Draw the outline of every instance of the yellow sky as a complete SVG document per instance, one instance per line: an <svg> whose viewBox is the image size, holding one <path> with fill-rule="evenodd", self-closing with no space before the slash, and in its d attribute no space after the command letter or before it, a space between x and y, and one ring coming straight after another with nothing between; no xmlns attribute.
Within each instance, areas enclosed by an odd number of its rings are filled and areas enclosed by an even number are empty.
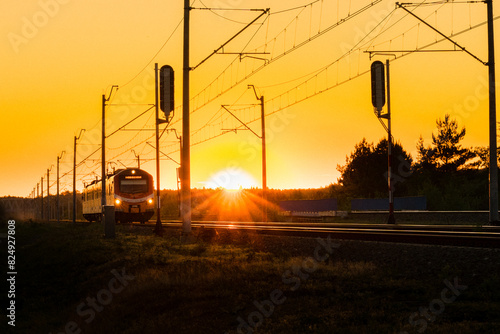
<svg viewBox="0 0 500 334"><path fill-rule="evenodd" d="M192 187L204 187L223 171L235 178L246 173L254 177L254 186L261 185L261 155L259 139L249 131L222 132L240 125L220 108L222 104L232 105L238 117L247 122L258 117L258 108L245 112L240 104L254 104L258 101L246 85L253 84L266 100L268 152L268 186L272 188L320 187L335 183L339 175L336 168L363 137L376 143L386 134L374 115L371 103L369 75L357 76L370 68L370 59L364 50L409 50L432 43L441 38L399 9L393 12L388 20L377 26L394 8L394 1L384 0L294 51L288 50L373 1L320 0L307 7L279 13L284 10L305 5L314 1L195 0L193 6L234 9L270 7L272 15L266 20L261 19L225 48L225 52L264 51L268 54L254 56L270 60L286 51L287 55L273 61L252 76L192 114L192 141L197 144L192 147ZM110 103L135 105L108 106L108 130L113 131L146 110L154 101L154 63L172 65L176 79L176 106L180 106L182 98L182 24L162 48L183 17L183 1L82 1L60 0L21 1L5 0L0 4L1 90L0 152L3 158L0 167L0 195L28 196L50 166L51 194L55 193L56 157L66 150L61 166L61 190L71 190L73 138L82 128L87 129L80 141L77 163L97 149L100 141L101 94L109 94L111 85L121 86ZM437 52L433 53L414 53L391 62L391 88L394 136L415 156L415 146L421 134L428 144L437 118L449 113L467 128L465 146L486 146L488 142L487 68L464 52ZM198 63L254 18L259 12L192 10L191 67ZM145 131L122 131L109 138L107 153L111 168L135 165L135 153L140 156L142 167L155 175L154 150L146 141L154 145L153 134L154 117L152 109L127 128ZM249 58L235 61L236 55L216 55L191 73L191 96L195 96L227 68L224 77L202 94L205 101L263 64L266 60ZM485 21L487 7L483 4L456 4L441 6L421 6L414 11L448 35L460 32ZM482 60L486 60L486 29L484 25L454 38ZM100 173L100 152L93 155L78 168L77 188ZM176 188L176 164L165 158L162 162L161 188ZM173 132L162 136L162 151L179 162L178 142ZM171 127L181 133L180 114L177 109ZM334 63L361 40L360 50ZM434 49L452 49L451 43L443 42L430 47ZM260 120L249 124L260 135ZM295 99L316 95L289 107ZM337 81L346 83L334 88ZM328 71L315 72L328 66ZM386 55L375 58L385 61Z"/></svg>

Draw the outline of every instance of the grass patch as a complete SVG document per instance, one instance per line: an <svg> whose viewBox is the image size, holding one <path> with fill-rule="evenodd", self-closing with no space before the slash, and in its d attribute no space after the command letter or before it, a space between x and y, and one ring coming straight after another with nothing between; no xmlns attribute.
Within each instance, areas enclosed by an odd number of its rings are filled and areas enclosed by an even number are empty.
<svg viewBox="0 0 500 334"><path fill-rule="evenodd" d="M16 229L16 255L18 275L16 285L16 327L14 331L3 321L0 327L2 333L63 333L67 325L86 333L382 333L416 332L421 327L410 324L409 317L439 297L444 287L443 279L459 276L466 281L468 288L435 319L427 322L428 332L445 333L494 332L500 325L496 319L500 309L499 265L498 252L490 251L487 256L472 254L470 262L483 257L492 263L484 266L473 264L464 268L464 256L458 257L453 248L439 253L428 247L399 250L398 246L341 241L339 249L324 261L312 261L318 242L314 239L267 237L240 231L219 231L198 233L196 243L181 244L176 231L168 230L164 237L153 236L149 228L118 226L116 239L105 239L100 224L58 224L18 223ZM433 261L439 256L457 260ZM430 263L434 266L429 273L424 270ZM280 302L268 304L273 299Z"/></svg>

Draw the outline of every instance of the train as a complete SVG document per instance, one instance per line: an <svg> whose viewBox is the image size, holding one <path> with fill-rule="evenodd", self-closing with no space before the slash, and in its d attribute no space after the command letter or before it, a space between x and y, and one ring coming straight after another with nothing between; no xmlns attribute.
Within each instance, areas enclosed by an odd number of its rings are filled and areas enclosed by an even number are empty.
<svg viewBox="0 0 500 334"><path fill-rule="evenodd" d="M120 223L138 222L144 223L150 219L154 213L154 186L153 177L147 172L138 168L128 168L117 170L107 176L106 185L106 205L114 205L115 209L115 222ZM82 205L83 217L90 222L95 221L100 221L102 216L102 181L97 179L85 186L82 195Z"/></svg>

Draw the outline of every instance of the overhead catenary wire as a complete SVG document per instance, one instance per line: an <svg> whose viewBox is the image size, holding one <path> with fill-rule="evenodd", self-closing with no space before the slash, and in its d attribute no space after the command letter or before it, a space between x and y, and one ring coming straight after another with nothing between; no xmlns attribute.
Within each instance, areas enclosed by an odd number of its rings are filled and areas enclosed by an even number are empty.
<svg viewBox="0 0 500 334"><path fill-rule="evenodd" d="M239 57L236 57L232 63L224 69L220 75L218 76L190 100L193 106L191 113L195 112L229 91L230 90L260 71L267 66L276 61L296 50L304 46L335 28L350 20L373 6L382 1L383 0L373 0L368 4L336 22L323 30L301 42L289 48L285 46L285 50L277 55L266 61L260 66L242 74L241 77L234 80L227 87L217 90L216 94L205 97L205 93L211 90L211 87L216 86L219 82L237 61L239 61ZM270 43L277 38L271 38L271 40L266 42L265 45ZM277 35L285 34L286 28ZM258 51L257 47L254 51Z"/></svg>
<svg viewBox="0 0 500 334"><path fill-rule="evenodd" d="M144 72L156 58L165 47L172 38L177 31L178 29L181 25L184 19L183 17L182 17L174 29L166 40L163 44L154 55L140 71L134 76L129 80L123 84L118 86L123 88L132 82L143 72ZM191 5L194 5L194 0L193 2Z"/></svg>
<svg viewBox="0 0 500 334"><path fill-rule="evenodd" d="M360 14L369 8L382 1L380 0L374 0L365 6L351 14L349 10L348 16L340 20L326 28L320 31L315 35L310 37L304 41L287 49L285 42L283 52L274 57L272 55L270 60L265 61L263 65L252 69L251 72L245 75L239 79L236 79L235 82L231 82L229 86L225 88L224 87L214 95L209 94L206 98L207 92L211 91L213 86L218 86L221 79L225 77L227 71L232 69L239 59L237 56L230 65L223 70L221 74L217 77L196 95L191 99L191 103L194 106L190 113L193 113L227 92L260 71L266 66L290 53L295 50L307 44L336 27ZM258 51L259 48L264 47L265 49L272 40L275 47L276 43L276 39L281 35L285 35L288 28L296 19L295 17L276 37L270 39L262 46L255 49L254 51ZM173 122L173 124L181 120L179 119ZM201 105L198 100L202 99ZM271 53L274 54L274 47ZM283 38L284 42L287 40Z"/></svg>
<svg viewBox="0 0 500 334"><path fill-rule="evenodd" d="M206 141L208 140L201 140L197 141L193 141L193 145L195 145ZM354 49L363 39L364 41L364 38L356 44L353 48ZM211 138L219 137L220 135L219 133L218 135L215 135ZM209 123L208 123L204 125L204 127L209 126ZM359 11L356 12L350 15L354 15L358 13ZM197 132L201 131L202 128L198 129ZM373 2L370 4L372 5L375 3ZM322 71L325 69L322 69L318 71ZM221 124L224 122L222 121L219 123ZM384 19L382 22L386 19L384 17ZM376 28L375 26L374 30ZM326 30L330 28L325 29ZM327 67L329 67L328 65ZM288 93L287 94L288 96ZM269 100L268 101L269 103Z"/></svg>
<svg viewBox="0 0 500 334"><path fill-rule="evenodd" d="M469 4L480 3L484 3L484 0L477 0L465 1L457 0L459 1L449 0L442 0L444 1L439 1L423 2L417 3L419 2L411 3L399 3L402 5L409 7L419 7L430 6L446 4Z"/></svg>
<svg viewBox="0 0 500 334"><path fill-rule="evenodd" d="M291 80L289 80L285 83L288 83L302 79L305 77L312 76L308 80L304 81L307 82L312 79L316 77L318 77L319 72L323 70L321 69L310 73L309 75L305 75L298 78ZM362 75L367 73L368 72L363 72L359 67L359 60L358 62L358 70L356 75L352 77L349 77L348 80L352 80L354 78ZM318 81L316 81L314 91L319 94L325 91L320 88L322 87L317 86ZM209 126L213 123L209 123L214 120L218 115L219 111L217 111L207 123L206 125ZM289 102L288 106L289 106L300 102L304 100L295 100L295 103L293 99ZM464 32L465 31L460 31L456 33L452 30L452 34L450 35L456 36ZM329 70L328 69L332 70L333 66L330 66L334 63L332 63L325 68L325 72ZM418 48L419 44L418 38L417 38L415 51L416 50L424 48L422 47ZM466 31L473 29L472 23L470 19L469 21L469 29ZM357 50L352 50L351 54L354 52L358 52L358 58L359 56L360 48L355 49ZM270 109L271 111L270 113L265 115L267 116L275 112L277 112L276 109ZM145 141L141 141L140 143L133 147L141 146L140 145L145 143ZM89 157L96 153L100 148L95 151L89 155ZM277 98L279 96L275 96L274 98L270 99L268 103L273 100ZM262 27L265 22L265 21L259 26L258 30ZM417 25L417 30L419 30L420 26L420 22ZM251 40L250 40L243 49L244 50L249 44ZM290 90L286 92L289 96L292 90ZM267 48L270 44L266 42L265 47ZM265 87L270 87L278 85L279 84L275 84L273 85L267 86ZM123 152L120 154L130 153L130 151L125 151L127 152ZM66 176L69 172L65 173L64 173L62 177ZM319 1L316 1L312 3L307 5L308 6L313 4ZM131 123L127 123L127 124L120 128L122 129L127 125ZM142 149L144 152L146 149L145 145ZM436 4L442 3L444 2L433 2ZM254 38L258 31L251 37ZM95 162L91 167L95 167L96 166ZM334 64L338 67L338 61ZM340 80L340 84L346 81ZM316 95L314 95L306 97L306 99L311 97ZM443 40L438 41L436 37L436 43L437 43ZM405 54L401 56L401 57L410 53L411 52L409 52ZM81 165L83 161L78 164L79 167ZM475 3L469 1L465 3ZM437 20L437 10L435 13ZM339 82L339 81L335 82L338 86ZM327 86L326 88L327 90L332 88L333 87L328 88ZM299 9L303 7L301 6L301 7L296 8L294 9ZM269 27L269 21L266 17L268 24ZM387 30L383 29L381 30L384 32ZM337 77L338 75L339 71L337 69ZM385 24L389 24L387 20ZM404 36L404 33L400 35L400 36ZM114 134L113 132L111 135L107 136L108 137ZM153 137L149 137L146 141L151 138ZM135 79L137 76L131 80L131 81ZM285 93L278 95L281 96ZM477 25L473 26L477 28ZM282 108L278 110L283 110L283 108ZM197 143L192 144L195 145L199 143ZM51 188L54 185L50 185ZM374 39L370 40L373 42ZM223 135L221 134L216 137ZM294 47L295 45L297 43L294 43ZM266 31L266 36L267 36L267 32ZM328 83L328 80L325 81ZM459 3L461 2L457 2L455 3ZM129 142L127 144L131 142L129 140ZM296 25L298 25L297 22ZM301 85L296 86L297 87ZM323 5L323 0L322 3ZM470 18L470 13L469 16ZM155 57L157 56L156 54ZM220 114L219 117L220 119ZM252 122L254 121L253 119ZM94 126L95 127L98 125ZM202 128L198 129L199 130ZM206 139L209 140L211 139ZM87 145L89 144L84 144ZM86 174L89 175L91 174Z"/></svg>
<svg viewBox="0 0 500 334"><path fill-rule="evenodd" d="M199 0L199 1L204 7L215 15L231 22L237 23L240 24L248 24L245 22L243 22L228 18L223 15L216 13L216 11L211 8L210 8L204 4L202 0Z"/></svg>
<svg viewBox="0 0 500 334"><path fill-rule="evenodd" d="M145 71L156 58L165 47L171 39L181 25L183 21L183 17L176 26L172 32L167 39L150 60L147 63L138 73L125 83L119 86L123 88L135 80L141 73Z"/></svg>
<svg viewBox="0 0 500 334"><path fill-rule="evenodd" d="M274 15L279 14L295 10L300 9L306 8L313 5L314 4L320 1L321 0L316 0L302 6L298 6L282 10L274 12L269 13L272 15Z"/></svg>
<svg viewBox="0 0 500 334"><path fill-rule="evenodd" d="M119 128L110 134L105 137L108 138L115 134L126 127L126 126L130 124L139 118L144 115L149 111L155 107L153 106L152 106L146 110Z"/></svg>
<svg viewBox="0 0 500 334"><path fill-rule="evenodd" d="M190 69L194 70L200 66L204 63L219 51L222 49L233 40L259 19L264 15L269 13L269 9L262 10L262 13L259 15L253 20L229 39L215 50L209 55L201 61L195 66Z"/></svg>
<svg viewBox="0 0 500 334"><path fill-rule="evenodd" d="M292 92L302 85L307 84L312 79L317 78L318 74L317 73L310 79L280 95L270 99L268 99L266 105L271 103L271 108L266 107L266 110L272 110L265 115L268 116L305 100L329 90L337 86L350 81L355 78L369 73L369 70L363 71L359 70L356 76L350 76L346 79L342 81L337 81L335 84L325 88L303 98L290 101L291 100L275 109L272 104L286 95L288 98L291 92ZM343 56L324 68L325 71L335 63L338 65L339 60L347 55L356 52L360 53L364 45L362 45L355 50L354 49L356 46ZM221 133L210 138L203 139L193 143L194 145L200 144L214 138L219 137L225 133ZM441 42L446 39L443 39L430 43L419 48L420 51L433 45ZM470 30L470 27L457 33L454 33L451 37L457 36ZM357 45L361 44L364 39L372 33L370 31ZM246 123L246 125L258 120L258 117ZM398 58L411 54L413 52L407 52ZM483 23L473 26L473 29L485 24ZM385 21L387 18L386 16L379 24ZM393 14L393 10L388 16ZM373 41L377 36L376 36L371 40ZM372 31L377 28L376 26Z"/></svg>
<svg viewBox="0 0 500 334"><path fill-rule="evenodd" d="M403 6L399 4L398 8L401 8L417 19L436 32L447 40L454 44L457 47L471 56L478 61L485 65L488 63L482 60L462 46L450 38L434 27L411 12Z"/></svg>

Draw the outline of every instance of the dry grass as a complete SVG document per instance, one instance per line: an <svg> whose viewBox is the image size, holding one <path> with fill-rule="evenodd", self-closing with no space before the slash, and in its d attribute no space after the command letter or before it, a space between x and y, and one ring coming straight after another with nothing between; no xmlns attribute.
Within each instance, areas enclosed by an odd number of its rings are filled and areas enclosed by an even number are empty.
<svg viewBox="0 0 500 334"><path fill-rule="evenodd" d="M256 304L269 300L273 291L280 290L286 299L261 319L253 317L256 326L247 327L254 333L398 333L403 330L413 333L421 328L408 322L410 316L439 296L444 287L443 280L459 277L469 288L432 321L428 321L426 331L430 333L458 333L493 332L499 327L500 297L499 276L500 254L496 251L340 241L340 246L327 261L311 262L317 243L315 239L267 237L241 231L195 232L196 242L189 244L181 243L176 231L170 231L163 237L156 237L146 228L118 227L116 239L103 239L100 225L85 225L24 223L17 226L18 292L16 298L19 306L15 333L62 333L66 325L72 322L85 333L250 333L249 329L238 328L240 318L248 322L258 309ZM133 278L121 292L112 294L112 300L88 322L89 316L80 316L76 308L89 298L103 297L115 270L121 273L122 269Z"/></svg>

